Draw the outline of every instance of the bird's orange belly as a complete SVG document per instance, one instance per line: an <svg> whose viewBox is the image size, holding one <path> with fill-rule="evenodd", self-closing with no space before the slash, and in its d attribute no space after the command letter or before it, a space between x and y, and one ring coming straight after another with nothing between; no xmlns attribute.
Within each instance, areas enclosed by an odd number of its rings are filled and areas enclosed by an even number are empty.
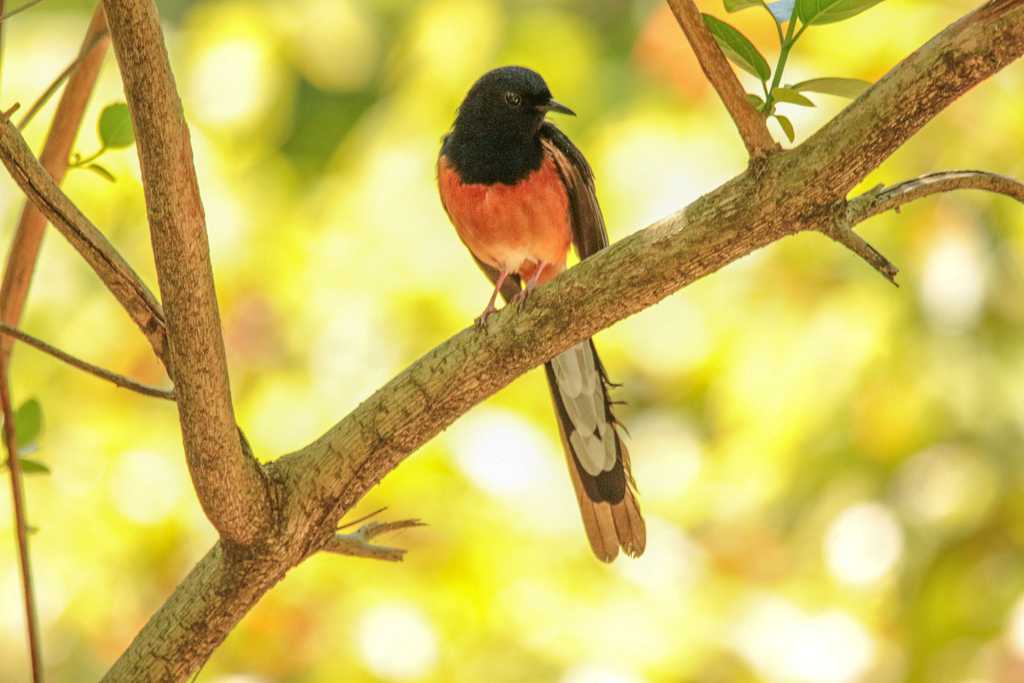
<svg viewBox="0 0 1024 683"><path fill-rule="evenodd" d="M529 278L543 264L542 282L563 270L571 239L571 231L568 198L564 185L552 160L546 157L541 166L517 184L464 184L442 156L438 166L438 178L443 202L461 239L478 259L497 269Z"/></svg>

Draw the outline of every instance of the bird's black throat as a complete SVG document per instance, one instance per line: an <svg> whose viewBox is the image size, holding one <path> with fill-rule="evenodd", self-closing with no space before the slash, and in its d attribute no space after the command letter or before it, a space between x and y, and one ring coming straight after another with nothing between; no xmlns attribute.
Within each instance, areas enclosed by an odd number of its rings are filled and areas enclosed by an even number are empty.
<svg viewBox="0 0 1024 683"><path fill-rule="evenodd" d="M485 184L501 183L512 185L522 180L541 166L543 155L541 143L537 131L498 129L483 122L478 126L473 122L457 121L452 131L444 140L442 152L457 172L463 183L472 184L480 183Z"/></svg>

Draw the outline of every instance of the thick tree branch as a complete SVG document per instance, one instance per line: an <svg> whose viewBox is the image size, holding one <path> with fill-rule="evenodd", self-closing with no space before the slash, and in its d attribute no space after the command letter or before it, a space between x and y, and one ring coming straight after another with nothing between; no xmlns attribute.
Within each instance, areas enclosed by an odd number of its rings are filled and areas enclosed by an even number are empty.
<svg viewBox="0 0 1024 683"><path fill-rule="evenodd" d="M242 446L233 411L225 352L209 255L205 218L192 159L191 142L165 47L154 0L103 0L135 130L160 290L167 318L173 373L184 445L192 480L203 509L224 539L243 544L251 543L269 530L274 523L268 483L257 461Z"/></svg>
<svg viewBox="0 0 1024 683"><path fill-rule="evenodd" d="M880 187L854 198L848 203L846 211L847 220L851 223L859 223L869 218L892 209L898 210L901 205L929 195L963 189L983 190L1004 195L1024 204L1024 184L1010 177L989 172L972 170L960 170L932 173L909 180L890 187Z"/></svg>
<svg viewBox="0 0 1024 683"><path fill-rule="evenodd" d="M107 680L179 680L197 668L257 600L293 565L328 543L339 517L397 464L476 403L569 346L654 303L691 282L779 238L830 224L850 189L953 99L1024 54L1024 8L1021 0L995 0L953 25L905 60L801 147L768 156L758 169L741 174L679 212L615 244L538 289L523 313L509 309L497 315L488 330L466 329L401 373L315 442L266 466L269 475L285 493L280 532L255 552L218 544L178 587L111 670Z"/></svg>
<svg viewBox="0 0 1024 683"><path fill-rule="evenodd" d="M139 277L104 236L65 195L31 152L20 133L8 119L0 119L0 159L35 207L40 210L43 221L49 220L83 257L129 314L147 338L157 355L168 365L166 326L160 304Z"/></svg>
<svg viewBox="0 0 1024 683"><path fill-rule="evenodd" d="M694 51L703 71L717 92L733 120L751 157L762 157L780 148L767 130L766 119L755 110L747 100L745 92L722 51L704 24L700 11L692 0L668 0L668 3Z"/></svg>
<svg viewBox="0 0 1024 683"><path fill-rule="evenodd" d="M6 336L20 341L60 360L74 367L119 386L144 395L174 401L175 397L173 390L167 390L142 384L123 376L82 360L63 351L39 339L10 326L0 323L0 336Z"/></svg>
<svg viewBox="0 0 1024 683"><path fill-rule="evenodd" d="M106 21L102 6L97 6L84 38L77 64L59 103L40 158L42 165L58 186L66 172L70 151L107 50ZM31 201L26 201L10 250L0 290L0 322L16 327L19 323L35 267L47 219ZM10 355L11 341L5 338L0 340L0 359L6 359Z"/></svg>

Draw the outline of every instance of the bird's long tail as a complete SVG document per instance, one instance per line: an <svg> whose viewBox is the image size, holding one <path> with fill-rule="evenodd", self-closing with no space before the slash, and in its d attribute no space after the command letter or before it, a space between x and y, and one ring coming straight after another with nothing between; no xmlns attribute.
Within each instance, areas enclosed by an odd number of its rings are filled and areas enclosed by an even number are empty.
<svg viewBox="0 0 1024 683"><path fill-rule="evenodd" d="M629 453L621 437L608 394L611 385L591 340L586 340L555 357L544 366L554 402L569 471L581 511L584 527L594 553L601 561L610 562L617 557L620 546L627 555L637 557L644 551L646 540L645 524L635 497L635 487L630 470Z"/></svg>

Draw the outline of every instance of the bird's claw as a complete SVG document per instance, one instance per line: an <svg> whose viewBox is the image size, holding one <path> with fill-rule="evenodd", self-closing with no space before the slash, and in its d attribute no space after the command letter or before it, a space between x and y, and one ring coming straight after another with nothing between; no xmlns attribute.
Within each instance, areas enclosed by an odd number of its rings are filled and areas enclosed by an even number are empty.
<svg viewBox="0 0 1024 683"><path fill-rule="evenodd" d="M476 318L474 323L476 328L480 330L486 329L489 318L497 312L497 308L493 305L488 305L488 307Z"/></svg>

